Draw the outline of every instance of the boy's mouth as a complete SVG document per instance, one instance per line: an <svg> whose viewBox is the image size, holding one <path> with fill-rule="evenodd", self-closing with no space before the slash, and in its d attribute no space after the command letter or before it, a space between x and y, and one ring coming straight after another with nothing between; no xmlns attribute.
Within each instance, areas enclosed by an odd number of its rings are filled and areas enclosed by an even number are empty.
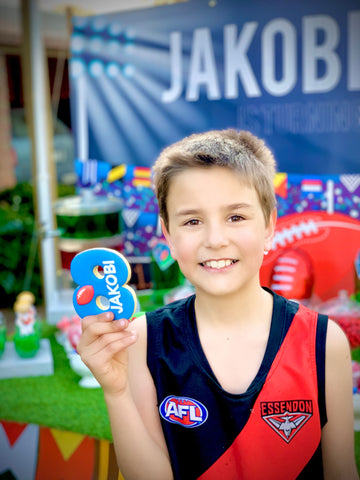
<svg viewBox="0 0 360 480"><path fill-rule="evenodd" d="M236 263L239 260L229 259L223 259L219 260L211 260L201 263L202 266L215 269L221 269L229 266Z"/></svg>

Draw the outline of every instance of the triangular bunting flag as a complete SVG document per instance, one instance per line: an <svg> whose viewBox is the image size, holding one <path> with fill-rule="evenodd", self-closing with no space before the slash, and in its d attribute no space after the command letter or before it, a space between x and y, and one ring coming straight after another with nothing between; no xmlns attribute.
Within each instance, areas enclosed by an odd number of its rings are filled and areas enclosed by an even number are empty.
<svg viewBox="0 0 360 480"><path fill-rule="evenodd" d="M84 439L84 435L79 434L71 432L57 430L55 429L50 429L50 430L61 453L65 461L67 461L77 449L81 443Z"/></svg>
<svg viewBox="0 0 360 480"><path fill-rule="evenodd" d="M10 445L13 446L17 440L21 435L27 426L27 424L22 424L14 422L2 421L1 423L9 441Z"/></svg>
<svg viewBox="0 0 360 480"><path fill-rule="evenodd" d="M134 226L140 215L140 210L134 209L123 209L121 213L122 216L125 222L126 226L130 228Z"/></svg>
<svg viewBox="0 0 360 480"><path fill-rule="evenodd" d="M87 436L71 432L62 431L41 427L40 431L38 460L35 480L42 480L46 479L59 480L92 480L95 466L95 439Z"/></svg>
<svg viewBox="0 0 360 480"><path fill-rule="evenodd" d="M283 198L287 198L287 173L283 173L279 172L281 173L277 173L274 179L274 183L275 191L276 195L277 195Z"/></svg>
<svg viewBox="0 0 360 480"><path fill-rule="evenodd" d="M8 422L2 421L0 427L0 473L4 475L9 479L14 478L20 480L34 480L36 472L39 434L39 426L32 424L17 424L14 422Z"/></svg>
<svg viewBox="0 0 360 480"><path fill-rule="evenodd" d="M360 175L352 174L354 175L348 174L350 175L340 175L340 180L342 184L346 187L348 191L352 193L359 187L360 183Z"/></svg>

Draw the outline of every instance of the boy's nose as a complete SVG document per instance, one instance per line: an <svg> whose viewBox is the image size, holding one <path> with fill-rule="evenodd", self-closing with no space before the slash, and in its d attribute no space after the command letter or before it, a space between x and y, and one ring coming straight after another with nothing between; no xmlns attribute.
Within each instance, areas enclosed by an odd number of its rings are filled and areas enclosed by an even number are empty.
<svg viewBox="0 0 360 480"><path fill-rule="evenodd" d="M210 248L218 248L227 245L228 241L225 230L217 222L213 222L207 226L205 234L205 245Z"/></svg>

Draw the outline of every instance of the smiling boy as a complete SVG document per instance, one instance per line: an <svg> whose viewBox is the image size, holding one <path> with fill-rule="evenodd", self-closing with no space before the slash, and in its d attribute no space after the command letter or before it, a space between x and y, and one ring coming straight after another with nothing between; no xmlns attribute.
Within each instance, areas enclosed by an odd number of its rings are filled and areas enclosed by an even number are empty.
<svg viewBox="0 0 360 480"><path fill-rule="evenodd" d="M87 317L83 321L83 332L78 351L103 388L110 419L118 465L126 479L197 479L208 480L263 479L286 480L298 478L357 479L354 452L351 359L347 338L335 323L260 286L259 271L265 254L271 247L276 221L276 204L273 183L275 164L272 154L263 142L248 132L225 130L193 135L165 149L154 164L154 180L164 235L182 272L195 288L195 295L148 313L129 324L126 320L113 322L110 313Z"/></svg>

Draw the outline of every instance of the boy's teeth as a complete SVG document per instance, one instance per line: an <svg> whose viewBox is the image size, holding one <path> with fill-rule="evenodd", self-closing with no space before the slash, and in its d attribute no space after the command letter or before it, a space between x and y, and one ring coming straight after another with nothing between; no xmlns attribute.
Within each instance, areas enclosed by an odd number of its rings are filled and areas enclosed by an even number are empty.
<svg viewBox="0 0 360 480"><path fill-rule="evenodd" d="M223 268L232 264L234 262L231 260L218 260L220 261L210 260L212 261L205 262L205 266L217 269L219 269Z"/></svg>

